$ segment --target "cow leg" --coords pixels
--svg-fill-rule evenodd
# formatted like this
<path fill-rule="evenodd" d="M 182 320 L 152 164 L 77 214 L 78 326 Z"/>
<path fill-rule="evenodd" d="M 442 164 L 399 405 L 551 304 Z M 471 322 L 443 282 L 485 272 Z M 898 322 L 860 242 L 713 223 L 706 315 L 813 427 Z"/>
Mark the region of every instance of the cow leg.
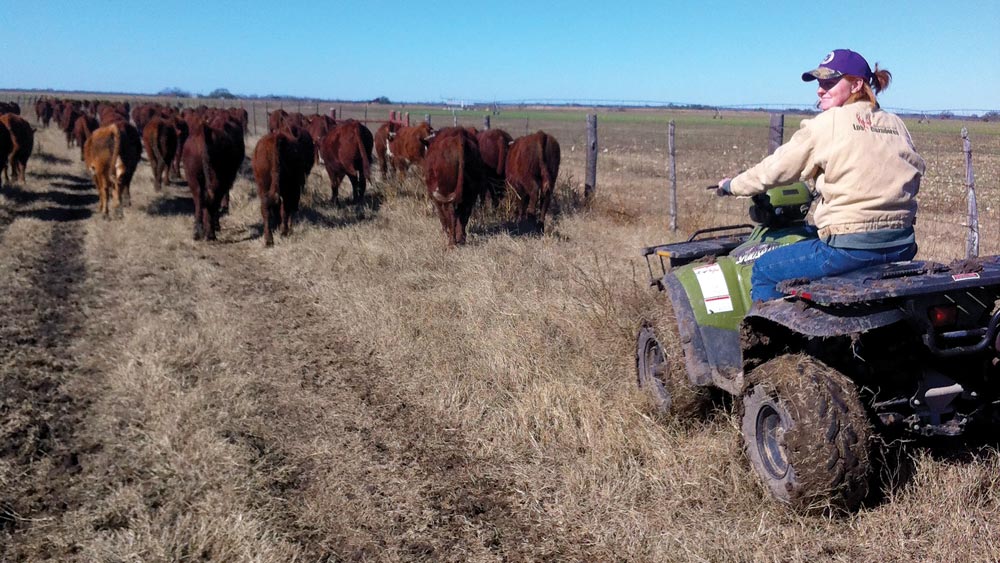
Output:
<path fill-rule="evenodd" d="M 287 206 L 286 208 L 287 203 L 285 198 L 281 197 L 279 202 L 280 235 L 284 237 L 289 234 L 289 216 Z"/>
<path fill-rule="evenodd" d="M 229 194 L 228 192 L 222 197 L 221 201 L 218 216 L 228 214 L 230 203 Z"/>
<path fill-rule="evenodd" d="M 111 210 L 115 218 L 119 218 L 123 216 L 123 213 L 121 208 L 122 202 L 123 187 L 120 182 L 114 182 L 112 186 Z"/>
<path fill-rule="evenodd" d="M 94 182 L 99 195 L 98 214 L 105 214 L 106 210 L 107 196 L 107 189 L 104 177 L 103 179 L 101 173 L 94 174 Z"/>
<path fill-rule="evenodd" d="M 343 180 L 346 174 L 342 172 L 336 172 L 331 174 L 330 173 L 331 191 L 332 195 L 331 200 L 335 205 L 339 205 L 338 200 L 339 191 L 339 187 Z"/>
<path fill-rule="evenodd" d="M 271 206 L 267 197 L 266 196 L 261 198 L 261 213 L 263 222 L 264 238 L 264 242 L 265 246 L 273 246 L 274 242 L 271 227 Z"/>

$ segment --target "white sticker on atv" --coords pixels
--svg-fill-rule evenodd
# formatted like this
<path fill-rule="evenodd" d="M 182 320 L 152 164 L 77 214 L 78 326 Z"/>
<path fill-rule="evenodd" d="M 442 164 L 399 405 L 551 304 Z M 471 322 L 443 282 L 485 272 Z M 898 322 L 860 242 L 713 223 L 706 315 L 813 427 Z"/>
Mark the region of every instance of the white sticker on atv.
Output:
<path fill-rule="evenodd" d="M 693 269 L 701 289 L 706 309 L 709 314 L 734 311 L 733 304 L 723 272 L 717 263 L 705 266 L 697 267 Z"/>

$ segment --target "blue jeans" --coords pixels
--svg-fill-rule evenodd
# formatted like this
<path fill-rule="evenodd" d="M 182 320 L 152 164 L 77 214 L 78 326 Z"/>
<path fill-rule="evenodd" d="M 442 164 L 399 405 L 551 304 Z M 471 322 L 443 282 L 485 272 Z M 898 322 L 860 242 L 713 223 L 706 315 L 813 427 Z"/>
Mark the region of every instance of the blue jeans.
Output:
<path fill-rule="evenodd" d="M 752 283 L 751 296 L 753 301 L 763 301 L 781 298 L 785 295 L 777 290 L 776 286 L 779 282 L 790 279 L 814 279 L 845 273 L 869 266 L 912 259 L 916 253 L 916 244 L 912 244 L 880 249 L 852 249 L 833 247 L 818 239 L 811 239 L 777 248 L 766 253 L 756 260 L 752 269 L 751 279 Z"/>

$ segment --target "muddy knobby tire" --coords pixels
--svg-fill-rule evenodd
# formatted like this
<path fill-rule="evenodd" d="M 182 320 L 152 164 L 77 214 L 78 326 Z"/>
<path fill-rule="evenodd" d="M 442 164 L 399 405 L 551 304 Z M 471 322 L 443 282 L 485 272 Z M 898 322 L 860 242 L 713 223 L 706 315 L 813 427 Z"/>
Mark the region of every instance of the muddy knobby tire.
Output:
<path fill-rule="evenodd" d="M 636 351 L 637 384 L 645 392 L 656 415 L 662 418 L 686 419 L 698 416 L 704 413 L 710 403 L 710 395 L 707 389 L 693 385 L 688 379 L 683 352 L 675 323 L 666 321 L 655 327 L 646 321 L 641 326 L 637 336 Z"/>
<path fill-rule="evenodd" d="M 852 511 L 858 508 L 868 494 L 871 466 L 870 454 L 872 429 L 854 383 L 842 373 L 810 356 L 797 354 L 776 357 L 753 370 L 741 406 L 741 428 L 747 454 L 751 464 L 776 498 L 803 512 L 817 512 L 833 510 Z"/>

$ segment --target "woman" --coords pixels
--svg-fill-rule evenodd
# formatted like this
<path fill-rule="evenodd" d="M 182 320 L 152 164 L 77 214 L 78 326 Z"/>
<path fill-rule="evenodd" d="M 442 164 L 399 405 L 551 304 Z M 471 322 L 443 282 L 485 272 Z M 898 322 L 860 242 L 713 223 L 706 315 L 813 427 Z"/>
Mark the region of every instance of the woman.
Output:
<path fill-rule="evenodd" d="M 909 132 L 899 116 L 880 110 L 876 95 L 889 86 L 892 74 L 876 65 L 874 73 L 860 53 L 839 48 L 829 54 L 816 69 L 802 74 L 803 81 L 817 80 L 820 115 L 802 121 L 800 128 L 787 142 L 758 164 L 733 178 L 720 181 L 716 190 L 719 195 L 752 196 L 773 187 L 797 181 L 814 180 L 818 203 L 813 216 L 819 238 L 773 249 L 757 259 L 753 267 L 751 296 L 755 302 L 784 297 L 775 287 L 779 282 L 789 279 L 814 279 L 843 273 L 867 266 L 913 259 L 917 249 L 913 230 L 917 209 L 916 198 L 925 164 L 914 148 Z"/>

